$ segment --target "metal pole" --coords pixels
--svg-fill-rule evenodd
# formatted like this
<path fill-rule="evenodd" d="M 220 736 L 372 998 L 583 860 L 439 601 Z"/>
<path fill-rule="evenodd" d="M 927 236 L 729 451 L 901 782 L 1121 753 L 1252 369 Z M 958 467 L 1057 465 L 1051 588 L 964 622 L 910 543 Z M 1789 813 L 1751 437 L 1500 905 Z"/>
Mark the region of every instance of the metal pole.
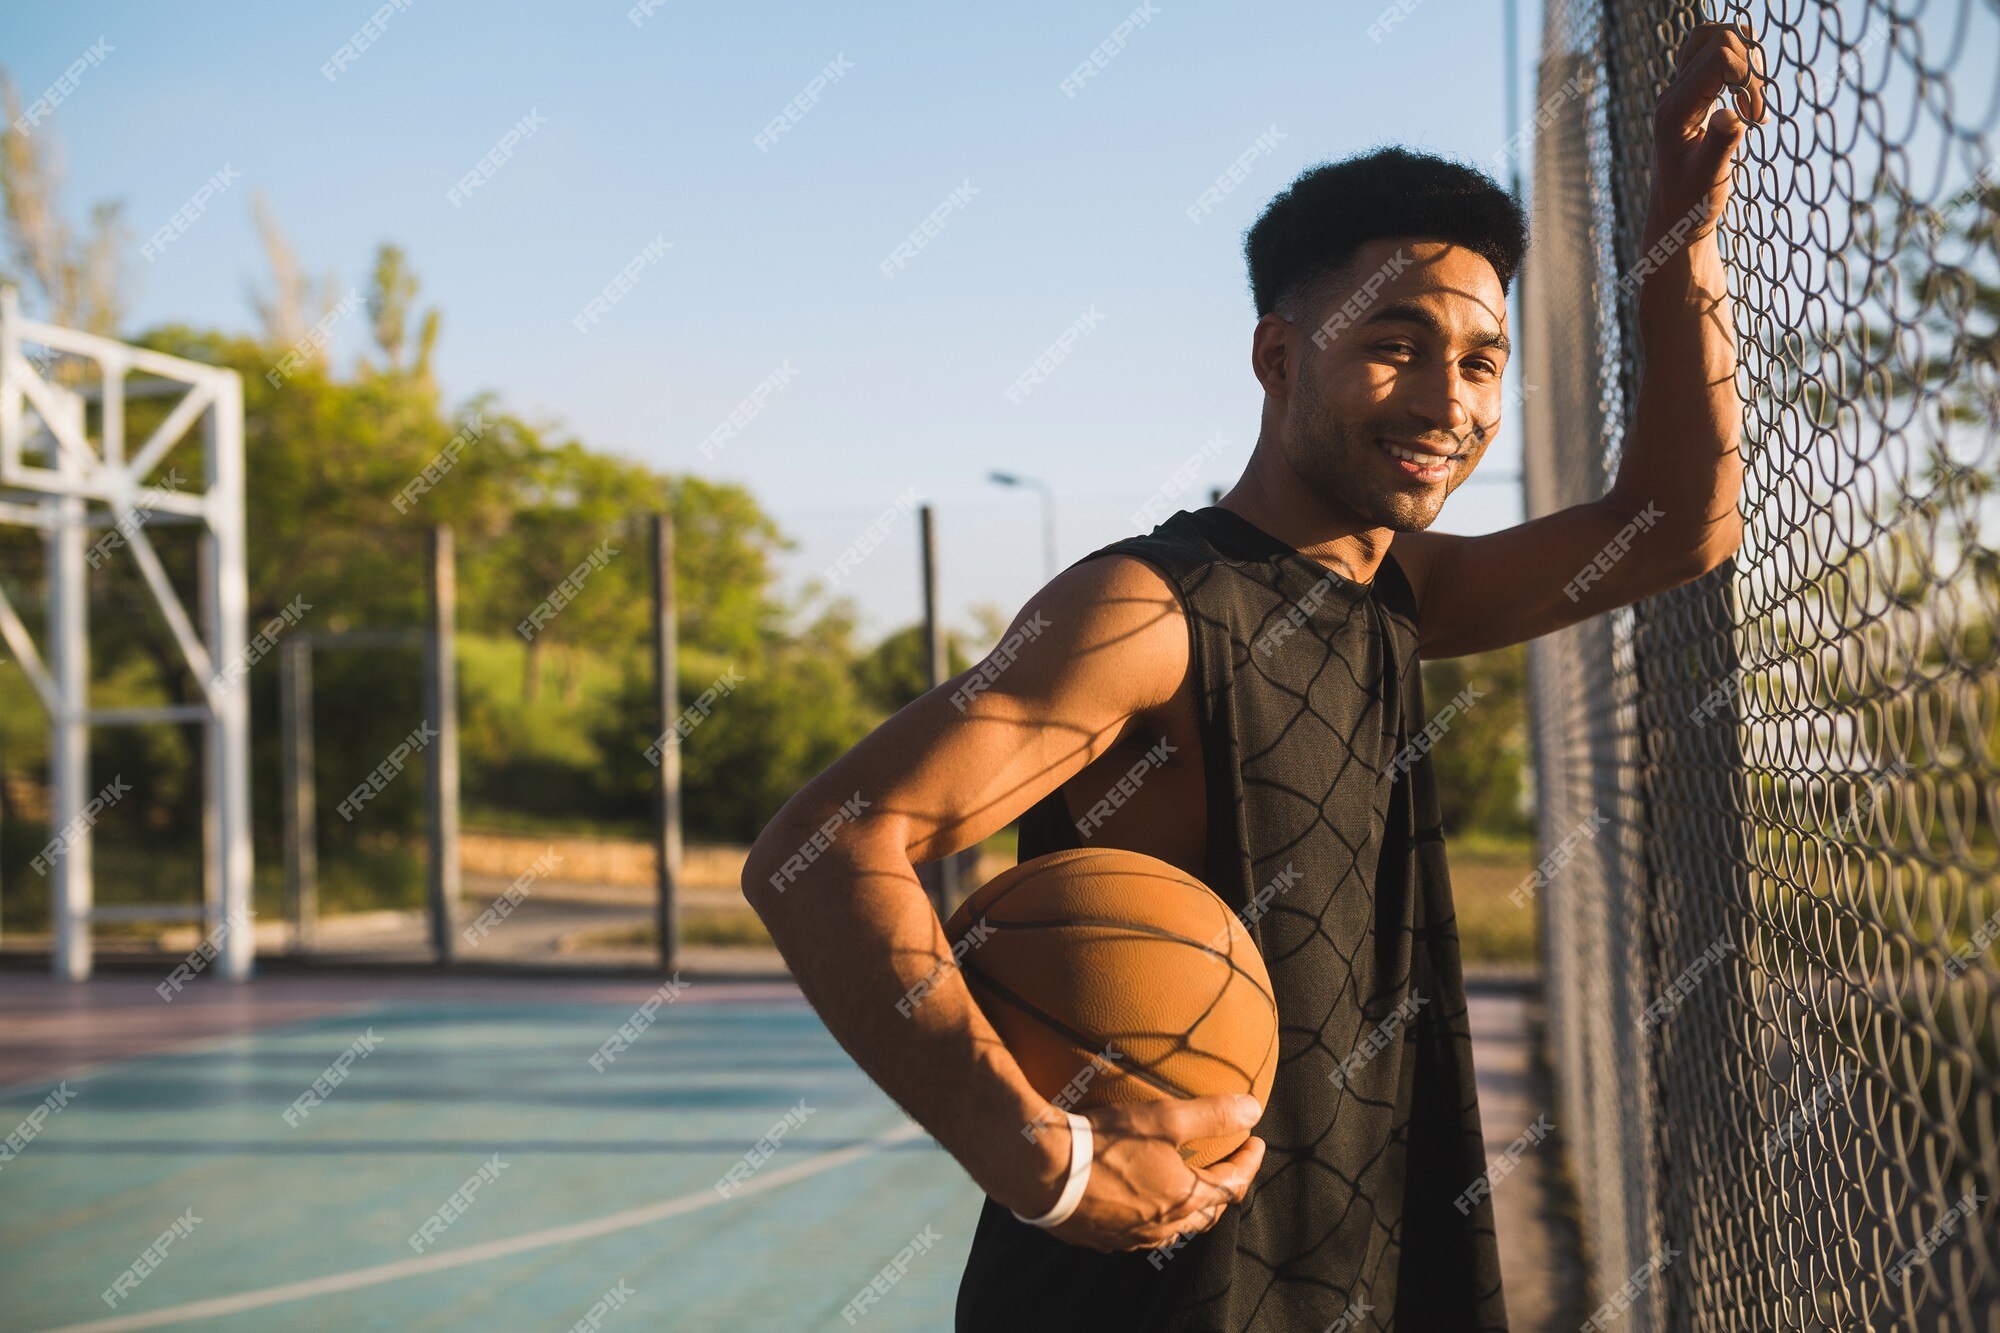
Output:
<path fill-rule="evenodd" d="M 1043 479 L 995 470 L 988 473 L 988 480 L 1004 486 L 1036 489 L 1042 497 L 1045 557 L 1045 582 L 1053 579 L 1059 568 L 1056 516 L 1056 494 L 1052 484 Z"/>
<path fill-rule="evenodd" d="M 1503 119 L 1507 135 L 1506 144 L 1517 146 L 1510 163 L 1510 192 L 1518 205 L 1522 198 L 1518 144 L 1519 70 L 1516 11 L 1514 0 L 1503 0 L 1502 11 L 1505 109 Z"/>
<path fill-rule="evenodd" d="M 76 830 L 66 847 L 57 853 L 51 875 L 55 909 L 54 971 L 68 981 L 88 980 L 93 970 L 91 920 L 93 897 L 90 829 L 81 819 L 88 787 L 88 726 L 83 720 L 87 691 L 86 590 L 83 583 L 84 500 L 64 496 L 48 503 L 57 512 L 59 523 L 48 533 L 49 583 L 50 667 L 58 689 L 57 713 L 51 724 L 50 777 L 53 797 L 52 830 Z"/>
<path fill-rule="evenodd" d="M 938 576 L 934 511 L 930 504 L 920 507 L 920 532 L 924 619 L 924 637 L 929 687 L 933 689 L 950 677 L 948 647 L 940 627 L 938 609 Z M 955 854 L 935 862 L 927 886 L 939 916 L 947 916 L 958 895 L 958 866 Z"/>
<path fill-rule="evenodd" d="M 1043 485 L 1045 542 L 1045 582 L 1053 580 L 1059 569 L 1056 516 L 1056 498 L 1053 486 Z"/>
<path fill-rule="evenodd" d="M 250 701 L 247 676 L 212 689 L 209 800 L 221 812 L 216 824 L 220 920 L 210 928 L 222 930 L 220 966 L 223 979 L 241 983 L 251 978 L 255 955 L 253 892 L 254 851 L 251 821 Z M 206 518 L 210 527 L 202 542 L 210 557 L 209 603 L 213 616 L 208 633 L 212 669 L 224 671 L 247 658 L 248 590 L 241 379 L 231 372 L 216 379 L 214 406 L 205 419 Z"/>
<path fill-rule="evenodd" d="M 56 712 L 52 719 L 49 767 L 53 799 L 52 830 L 75 831 L 54 857 L 52 895 L 54 906 L 54 971 L 66 981 L 88 980 L 93 969 L 91 912 L 94 904 L 91 828 L 82 816 L 88 797 L 89 770 L 88 677 L 88 587 L 85 555 L 87 502 L 79 496 L 67 495 L 43 502 L 56 518 L 47 535 L 49 574 L 47 598 L 51 672 L 56 688 Z M 75 481 L 81 465 L 67 448 L 57 448 L 57 467 L 67 481 Z M 71 396 L 59 400 L 74 408 L 72 429 L 82 433 L 82 399 Z"/>
<path fill-rule="evenodd" d="M 426 718 L 436 730 L 428 751 L 426 795 L 429 830 L 428 902 L 432 940 L 436 961 L 448 965 L 453 961 L 452 914 L 460 892 L 459 837 L 459 787 L 455 668 L 455 563 L 452 533 L 448 526 L 436 525 L 428 532 L 429 612 L 426 641 Z"/>
<path fill-rule="evenodd" d="M 920 507 L 920 533 L 923 591 L 924 636 L 927 670 L 927 685 L 933 689 L 949 677 L 947 650 L 940 632 L 937 610 L 937 569 L 934 512 L 932 505 L 926 504 Z"/>
<path fill-rule="evenodd" d="M 287 639 L 281 657 L 281 723 L 283 731 L 285 891 L 286 909 L 292 928 L 292 951 L 299 955 L 311 950 L 317 913 L 316 802 L 314 736 L 312 726 L 312 661 L 310 640 L 304 637 Z"/>
<path fill-rule="evenodd" d="M 215 931 L 226 918 L 223 902 L 225 873 L 221 767 L 223 763 L 221 717 L 212 707 L 207 718 L 196 727 L 186 729 L 195 734 L 204 759 L 205 780 L 211 797 L 204 800 L 202 818 L 202 870 L 204 934 Z M 213 532 L 204 529 L 196 537 L 198 618 L 216 671 L 226 666 L 219 652 L 219 640 L 215 637 L 219 610 L 216 602 L 218 561 Z"/>
<path fill-rule="evenodd" d="M 669 514 L 656 514 L 652 520 L 654 668 L 657 715 L 660 721 L 660 777 L 657 792 L 656 855 L 656 923 L 661 970 L 670 974 L 675 971 L 679 938 L 677 882 L 682 863 L 682 833 L 680 737 L 674 730 L 678 715 L 677 615 L 674 588 L 673 522 Z"/>

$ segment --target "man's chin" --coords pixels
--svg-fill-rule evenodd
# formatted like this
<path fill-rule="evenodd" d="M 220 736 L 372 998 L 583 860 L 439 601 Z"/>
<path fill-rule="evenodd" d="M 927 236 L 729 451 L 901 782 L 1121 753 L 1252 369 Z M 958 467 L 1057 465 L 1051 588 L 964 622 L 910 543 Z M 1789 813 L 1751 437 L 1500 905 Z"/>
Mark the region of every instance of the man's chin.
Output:
<path fill-rule="evenodd" d="M 1442 502 L 1432 503 L 1416 497 L 1383 497 L 1365 511 L 1369 521 L 1378 527 L 1395 532 L 1419 532 L 1425 530 L 1435 522 L 1441 510 Z"/>
<path fill-rule="evenodd" d="M 1424 531 L 1438 518 L 1445 497 L 1441 486 L 1434 491 L 1384 490 L 1371 494 L 1356 494 L 1352 485 L 1342 485 L 1332 479 L 1307 478 L 1308 483 L 1323 505 L 1332 512 L 1351 515 L 1371 527 L 1398 532 Z"/>

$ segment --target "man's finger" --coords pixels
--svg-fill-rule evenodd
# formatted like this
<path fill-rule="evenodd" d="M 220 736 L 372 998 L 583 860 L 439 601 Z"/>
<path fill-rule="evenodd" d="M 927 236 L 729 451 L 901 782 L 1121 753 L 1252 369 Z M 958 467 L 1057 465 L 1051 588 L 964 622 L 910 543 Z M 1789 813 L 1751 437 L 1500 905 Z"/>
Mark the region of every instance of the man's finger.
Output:
<path fill-rule="evenodd" d="M 1240 1202 L 1245 1198 L 1265 1155 L 1266 1145 L 1263 1139 L 1253 1136 L 1233 1153 L 1206 1168 L 1194 1168 L 1198 1177 L 1228 1194 L 1233 1201 Z"/>
<path fill-rule="evenodd" d="M 1198 1172 L 1190 1182 L 1189 1188 L 1183 1196 L 1165 1209 L 1162 1216 L 1154 1219 L 1148 1225 L 1163 1225 L 1176 1218 L 1184 1217 L 1211 1208 L 1225 1206 L 1237 1200 L 1237 1196 L 1225 1185 L 1214 1182 Z"/>
<path fill-rule="evenodd" d="M 1677 81 L 1686 71 L 1691 62 L 1709 46 L 1730 34 L 1747 39 L 1748 33 L 1738 26 L 1713 21 L 1696 24 L 1682 40 L 1674 54 L 1670 81 Z"/>
<path fill-rule="evenodd" d="M 1178 1145 L 1205 1138 L 1218 1137 L 1250 1129 L 1261 1116 L 1261 1107 L 1254 1098 L 1242 1095 L 1219 1095 L 1190 1099 L 1170 1099 L 1145 1104 L 1144 1108 L 1134 1107 L 1135 1119 L 1152 1119 L 1164 1133 Z"/>
<path fill-rule="evenodd" d="M 1763 118 L 1762 87 L 1766 74 L 1763 52 L 1747 25 L 1703 24 L 1689 36 L 1676 56 L 1673 73 L 1661 95 L 1662 102 L 1680 89 L 1698 69 L 1705 69 L 1704 61 L 1716 50 L 1728 51 L 1734 71 L 1727 81 L 1743 88 L 1739 103 L 1755 93 L 1755 107 L 1741 107 L 1747 118 L 1761 123 Z M 1719 88 L 1710 90 L 1711 98 L 1719 92 Z"/>
<path fill-rule="evenodd" d="M 1140 1249 L 1155 1249 L 1171 1244 L 1180 1237 L 1197 1235 L 1212 1229 L 1227 1211 L 1228 1204 L 1218 1203 L 1205 1208 L 1188 1212 L 1149 1227 L 1134 1235 Z"/>
<path fill-rule="evenodd" d="M 1698 24 L 1683 38 L 1674 55 L 1670 82 L 1677 80 L 1695 58 L 1717 42 L 1731 42 L 1741 45 L 1756 54 L 1756 71 L 1763 74 L 1761 49 L 1753 30 L 1747 23 L 1728 23 L 1712 21 Z"/>
<path fill-rule="evenodd" d="M 1752 70 L 1748 52 L 1738 43 L 1719 43 L 1697 57 L 1685 76 L 1662 96 L 1658 115 L 1685 140 L 1700 139 L 1713 103 L 1727 85 L 1739 89 L 1738 99 L 1745 120 L 1761 124 L 1766 110 L 1762 82 Z"/>
<path fill-rule="evenodd" d="M 1205 1230 L 1214 1225 L 1227 1205 L 1243 1202 L 1262 1162 L 1266 1146 L 1261 1138 L 1253 1137 L 1234 1153 L 1207 1168 L 1194 1168 L 1197 1180 L 1214 1194 L 1177 1210 L 1174 1215 L 1156 1224 L 1178 1235 L 1194 1230 Z"/>
<path fill-rule="evenodd" d="M 1679 97 L 1693 98 L 1701 94 L 1694 89 L 1701 87 L 1711 99 L 1719 93 L 1724 83 L 1760 91 L 1763 82 L 1761 52 L 1732 31 L 1727 31 L 1693 51 L 1661 94 L 1661 101 L 1667 101 Z"/>
<path fill-rule="evenodd" d="M 1752 69 L 1760 80 L 1767 76 L 1762 45 L 1757 39 L 1748 23 L 1736 23 L 1735 27 L 1752 57 Z"/>

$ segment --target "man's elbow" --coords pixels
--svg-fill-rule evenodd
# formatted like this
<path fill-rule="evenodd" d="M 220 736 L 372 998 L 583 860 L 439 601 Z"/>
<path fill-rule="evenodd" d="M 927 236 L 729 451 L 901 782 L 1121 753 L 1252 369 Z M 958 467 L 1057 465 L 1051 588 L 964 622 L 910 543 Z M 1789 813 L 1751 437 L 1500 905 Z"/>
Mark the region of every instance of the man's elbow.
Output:
<path fill-rule="evenodd" d="M 1725 516 L 1710 521 L 1683 543 L 1681 556 L 1671 564 L 1669 588 L 1681 586 L 1710 573 L 1721 566 L 1740 550 L 1743 534 L 1742 522 L 1739 513 L 1732 511 Z"/>
<path fill-rule="evenodd" d="M 760 918 L 768 921 L 770 912 L 781 903 L 783 894 L 795 881 L 803 865 L 803 852 L 797 848 L 801 836 L 787 831 L 795 824 L 786 811 L 781 811 L 761 831 L 746 855 L 741 875 L 740 888 L 746 902 Z"/>
<path fill-rule="evenodd" d="M 787 807 L 760 834 L 746 856 L 740 886 L 746 902 L 767 925 L 787 901 L 797 901 L 797 895 L 837 863 L 849 873 L 875 853 L 866 845 L 883 831 L 859 826 L 859 812 L 871 804 L 857 795 L 829 809 L 823 819 Z"/>
<path fill-rule="evenodd" d="M 1724 515 L 1711 521 L 1703 533 L 1697 546 L 1696 559 L 1700 567 L 1696 577 L 1718 568 L 1740 550 L 1743 538 L 1743 524 L 1740 512 L 1732 506 Z"/>
<path fill-rule="evenodd" d="M 772 914 L 783 902 L 786 891 L 794 887 L 808 864 L 805 859 L 810 850 L 809 845 L 801 846 L 802 836 L 786 831 L 791 821 L 775 818 L 760 834 L 746 855 L 740 885 L 745 901 L 768 924 Z"/>

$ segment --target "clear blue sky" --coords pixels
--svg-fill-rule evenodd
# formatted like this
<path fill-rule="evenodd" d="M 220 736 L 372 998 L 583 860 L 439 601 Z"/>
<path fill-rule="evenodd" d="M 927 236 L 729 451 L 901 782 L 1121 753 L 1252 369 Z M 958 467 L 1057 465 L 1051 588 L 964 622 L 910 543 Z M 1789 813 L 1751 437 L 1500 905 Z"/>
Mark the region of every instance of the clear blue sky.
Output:
<path fill-rule="evenodd" d="M 1500 6 L 1490 0 L 1424 0 L 1377 42 L 1375 4 L 1198 5 L 1166 0 L 1073 98 L 1059 85 L 1133 10 L 1131 3 L 793 5 L 663 3 L 635 27 L 629 0 L 473 4 L 412 0 L 333 82 L 320 69 L 379 6 L 359 4 L 9 4 L 5 64 L 29 101 L 100 37 L 111 47 L 46 122 L 63 144 L 70 215 L 103 198 L 125 202 L 137 292 L 132 330 L 169 320 L 248 328 L 247 285 L 264 277 L 248 203 L 262 188 L 308 267 L 359 286 L 379 240 L 402 243 L 444 319 L 438 371 L 453 399 L 485 389 L 611 453 L 745 482 L 804 546 L 787 567 L 798 578 L 821 570 L 910 487 L 939 505 L 945 602 L 957 622 L 973 602 L 1015 609 L 1040 582 L 1042 559 L 1037 501 L 982 480 L 995 466 L 1050 479 L 1059 489 L 1063 562 L 1134 529 L 1129 516 L 1218 431 L 1230 442 L 1181 501 L 1190 507 L 1235 477 L 1255 440 L 1259 392 L 1246 363 L 1251 313 L 1240 236 L 1271 195 L 1310 163 L 1393 142 L 1486 164 L 1505 142 Z M 875 631 L 915 617 L 914 518 L 905 514 L 845 584 Z M 1469 486 L 1447 506 L 1441 528 L 1475 532 L 1519 520 L 1515 486 Z M 152 263 L 138 246 L 225 163 L 241 178 Z M 1015 404 L 1005 390 L 1064 329 L 1093 307 L 1102 318 L 1043 385 Z M 672 247 L 587 334 L 571 319 L 657 235 Z M 794 377 L 712 462 L 699 445 L 761 381 L 787 363 Z M 531 109 L 546 121 L 460 208 L 446 194 Z M 766 153 L 752 141 L 837 56 L 850 66 Z M 1272 127 L 1282 136 L 1198 225 L 1184 211 Z M 972 192 L 893 279 L 878 267 L 936 206 L 969 182 Z M 1518 413 L 1484 467 L 1518 470 Z M 1522 65 L 1532 67 L 1539 6 L 1522 5 Z M 343 358 L 359 349 L 362 319 L 351 319 L 333 344 Z"/>

